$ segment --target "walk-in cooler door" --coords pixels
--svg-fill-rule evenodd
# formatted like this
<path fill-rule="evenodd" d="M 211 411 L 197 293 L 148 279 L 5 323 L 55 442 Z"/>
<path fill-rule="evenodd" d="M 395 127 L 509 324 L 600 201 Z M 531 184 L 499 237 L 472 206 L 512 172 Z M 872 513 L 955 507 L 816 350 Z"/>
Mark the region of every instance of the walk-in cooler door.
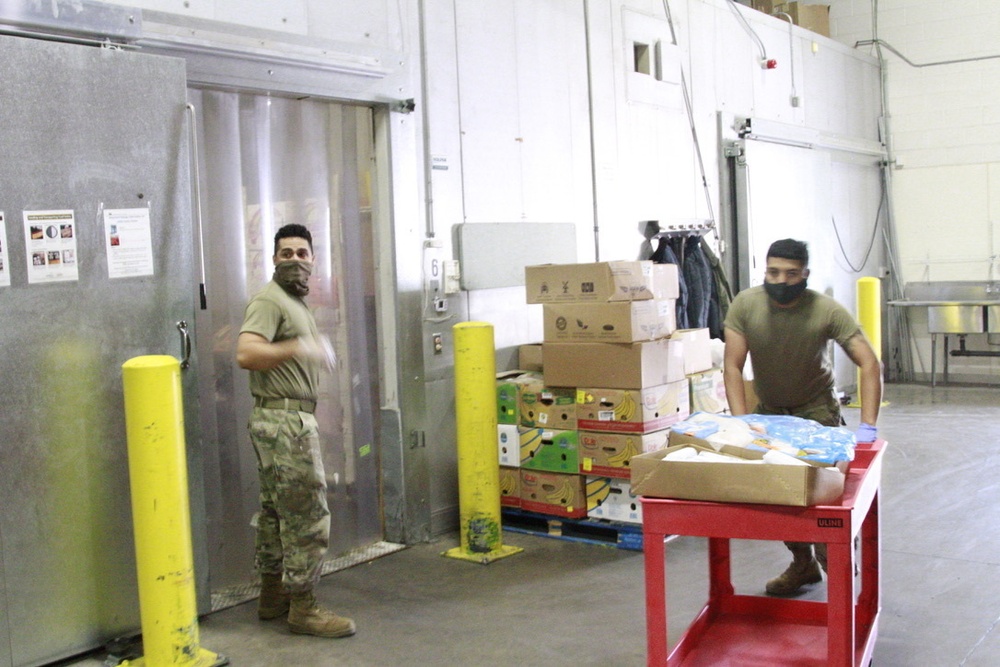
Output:
<path fill-rule="evenodd" d="M 182 355 L 179 321 L 193 322 L 195 298 L 184 61 L 125 50 L 0 35 L 0 213 L 0 262 L 0 508 L 0 667 L 44 664 L 103 645 L 114 637 L 138 631 L 139 621 L 120 366 L 131 357 L 153 354 Z M 198 443 L 191 430 L 198 420 L 187 419 L 192 525 L 202 527 Z M 196 367 L 183 371 L 185 402 L 195 401 Z M 205 540 L 195 533 L 196 565 Z"/>

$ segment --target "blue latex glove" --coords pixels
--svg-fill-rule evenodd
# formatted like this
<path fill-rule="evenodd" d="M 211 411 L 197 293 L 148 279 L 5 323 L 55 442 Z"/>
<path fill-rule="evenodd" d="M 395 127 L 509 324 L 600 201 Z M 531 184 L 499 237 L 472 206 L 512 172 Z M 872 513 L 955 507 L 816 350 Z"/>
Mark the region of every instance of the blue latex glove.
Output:
<path fill-rule="evenodd" d="M 861 423 L 858 428 L 855 434 L 856 440 L 859 443 L 867 443 L 874 442 L 877 437 L 877 428 L 873 425 L 865 423 Z"/>

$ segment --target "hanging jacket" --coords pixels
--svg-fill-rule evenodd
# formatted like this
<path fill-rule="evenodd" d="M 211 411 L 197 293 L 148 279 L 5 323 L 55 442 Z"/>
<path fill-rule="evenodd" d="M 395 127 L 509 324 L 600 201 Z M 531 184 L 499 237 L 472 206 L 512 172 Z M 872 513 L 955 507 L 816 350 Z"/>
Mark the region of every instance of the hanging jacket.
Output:
<path fill-rule="evenodd" d="M 701 250 L 701 237 L 697 235 L 688 237 L 684 241 L 685 252 L 683 268 L 688 290 L 687 310 L 689 328 L 707 328 L 709 323 L 709 316 L 713 287 L 712 271 Z"/>
<path fill-rule="evenodd" d="M 719 259 L 713 251 L 710 244 L 702 237 L 701 244 L 702 254 L 711 270 L 713 279 L 713 285 L 708 327 L 712 338 L 723 339 L 724 335 L 723 323 L 733 298 L 732 291 L 728 279 Z"/>
<path fill-rule="evenodd" d="M 687 289 L 683 275 L 683 271 L 677 256 L 671 246 L 671 240 L 665 236 L 658 239 L 658 245 L 651 258 L 654 263 L 666 263 L 678 265 L 679 295 L 676 305 L 676 310 L 677 328 L 688 328 L 687 324 L 688 320 L 687 315 Z"/>

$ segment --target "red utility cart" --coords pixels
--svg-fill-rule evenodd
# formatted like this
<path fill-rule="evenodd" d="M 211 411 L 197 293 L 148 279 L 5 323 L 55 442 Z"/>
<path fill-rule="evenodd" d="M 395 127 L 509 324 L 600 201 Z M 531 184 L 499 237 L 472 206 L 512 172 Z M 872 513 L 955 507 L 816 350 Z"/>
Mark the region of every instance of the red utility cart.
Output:
<path fill-rule="evenodd" d="M 880 576 L 879 497 L 884 440 L 859 445 L 847 474 L 844 493 L 838 504 L 806 507 L 679 500 L 642 497 L 646 592 L 647 665 L 679 667 L 738 665 L 854 666 L 869 665 L 877 633 L 880 604 Z M 731 581 L 730 542 L 730 538 L 828 543 L 827 602 L 822 602 L 735 594 Z M 671 534 L 709 537 L 709 600 L 668 656 L 664 539 Z M 855 602 L 854 590 L 855 552 L 852 542 L 861 534 L 861 590 Z"/>

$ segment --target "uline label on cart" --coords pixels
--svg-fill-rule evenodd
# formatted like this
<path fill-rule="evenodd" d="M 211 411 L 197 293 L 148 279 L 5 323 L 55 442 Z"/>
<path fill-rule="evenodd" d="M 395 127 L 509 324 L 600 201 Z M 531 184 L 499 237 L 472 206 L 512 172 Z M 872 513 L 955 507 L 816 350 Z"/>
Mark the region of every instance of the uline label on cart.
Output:
<path fill-rule="evenodd" d="M 843 528 L 844 523 L 842 518 L 817 518 L 817 526 L 820 528 Z"/>

